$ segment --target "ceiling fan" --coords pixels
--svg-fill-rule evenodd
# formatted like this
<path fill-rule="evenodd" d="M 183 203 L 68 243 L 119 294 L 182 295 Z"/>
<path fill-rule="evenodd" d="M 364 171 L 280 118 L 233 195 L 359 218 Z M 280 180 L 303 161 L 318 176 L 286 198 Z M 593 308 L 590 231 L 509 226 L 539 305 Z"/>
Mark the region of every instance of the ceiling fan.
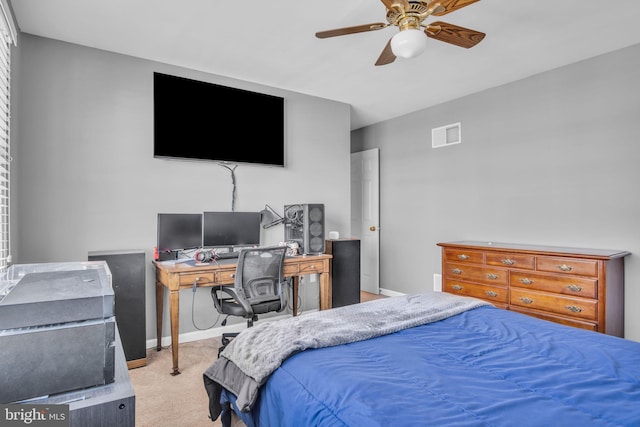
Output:
<path fill-rule="evenodd" d="M 474 46 L 484 39 L 485 33 L 465 28 L 439 21 L 428 24 L 422 23 L 430 16 L 442 16 L 474 3 L 480 0 L 428 0 L 424 1 L 402 0 L 381 0 L 387 10 L 386 15 L 387 23 L 380 22 L 317 32 L 316 36 L 320 39 L 384 29 L 389 26 L 395 26 L 399 28 L 399 32 L 390 39 L 376 62 L 375 66 L 390 64 L 399 56 L 405 58 L 413 58 L 425 50 L 427 37 L 445 42 L 465 48 L 469 48 Z"/>

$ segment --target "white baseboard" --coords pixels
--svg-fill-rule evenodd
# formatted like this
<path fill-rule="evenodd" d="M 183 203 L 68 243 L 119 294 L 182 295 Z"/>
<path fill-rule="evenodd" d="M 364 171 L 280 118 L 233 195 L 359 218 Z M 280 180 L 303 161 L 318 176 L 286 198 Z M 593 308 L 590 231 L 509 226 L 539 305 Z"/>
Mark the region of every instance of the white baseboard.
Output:
<path fill-rule="evenodd" d="M 402 296 L 407 294 L 403 293 L 387 289 L 381 288 L 379 290 L 379 294 L 391 297 L 396 296 Z"/>
<path fill-rule="evenodd" d="M 438 292 L 442 292 L 442 283 L 441 274 L 435 273 L 433 276 L 433 290 Z M 407 294 L 388 289 L 380 288 L 379 290 L 379 294 L 391 297 L 396 296 L 402 296 Z"/>
<path fill-rule="evenodd" d="M 220 336 L 224 333 L 236 333 L 244 330 L 247 326 L 245 322 L 230 325 L 218 327 L 200 331 L 201 330 L 179 334 L 178 341 L 179 343 L 183 343 L 195 341 L 212 338 Z M 285 314 L 283 315 L 275 316 L 260 320 L 261 323 L 283 319 L 292 316 L 289 314 Z M 146 340 L 146 349 L 155 349 L 158 341 L 154 338 Z M 171 336 L 163 336 L 161 340 L 161 344 L 164 348 L 171 344 Z"/>

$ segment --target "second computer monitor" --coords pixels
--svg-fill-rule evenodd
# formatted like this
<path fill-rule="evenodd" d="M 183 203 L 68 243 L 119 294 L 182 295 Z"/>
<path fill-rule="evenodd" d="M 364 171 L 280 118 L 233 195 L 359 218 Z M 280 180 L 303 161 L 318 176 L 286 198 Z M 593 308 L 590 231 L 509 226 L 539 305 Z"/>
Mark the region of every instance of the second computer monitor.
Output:
<path fill-rule="evenodd" d="M 157 247 L 160 252 L 168 252 L 201 247 L 202 241 L 202 215 L 190 213 L 159 213 L 157 216 Z"/>
<path fill-rule="evenodd" d="M 260 238 L 261 216 L 259 212 L 203 212 L 203 247 L 227 247 L 256 246 L 260 246 Z"/>

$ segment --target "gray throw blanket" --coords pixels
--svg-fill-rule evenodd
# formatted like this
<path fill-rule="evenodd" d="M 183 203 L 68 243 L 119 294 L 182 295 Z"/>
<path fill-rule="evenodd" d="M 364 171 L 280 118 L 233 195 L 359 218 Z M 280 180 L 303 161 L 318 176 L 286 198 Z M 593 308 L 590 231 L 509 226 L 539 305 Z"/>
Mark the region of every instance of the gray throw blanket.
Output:
<path fill-rule="evenodd" d="M 232 340 L 219 357 L 204 373 L 205 387 L 209 395 L 211 416 L 215 421 L 222 411 L 219 402 L 222 386 L 235 394 L 237 407 L 244 412 L 249 411 L 254 403 L 259 389 L 286 358 L 302 350 L 334 346 L 368 339 L 396 332 L 400 330 L 438 321 L 477 307 L 490 304 L 477 299 L 436 292 L 387 298 L 328 310 L 320 311 L 272 322 L 265 322 L 245 330 Z"/>

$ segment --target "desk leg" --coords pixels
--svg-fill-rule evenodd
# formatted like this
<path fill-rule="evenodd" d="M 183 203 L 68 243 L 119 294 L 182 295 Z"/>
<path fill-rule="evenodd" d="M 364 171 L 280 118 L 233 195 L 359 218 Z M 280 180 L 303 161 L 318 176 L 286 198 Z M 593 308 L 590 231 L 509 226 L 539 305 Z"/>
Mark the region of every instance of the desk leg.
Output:
<path fill-rule="evenodd" d="M 327 272 L 319 274 L 320 285 L 319 283 L 319 305 L 320 310 L 324 310 L 332 308 L 332 290 L 331 275 Z"/>
<path fill-rule="evenodd" d="M 164 287 L 160 281 L 156 281 L 156 311 L 157 341 L 157 347 L 156 345 L 157 352 L 161 350 L 162 331 L 163 311 Z"/>
<path fill-rule="evenodd" d="M 170 316 L 171 328 L 171 341 L 173 365 L 173 370 L 171 375 L 176 375 L 180 374 L 178 367 L 179 329 L 179 290 L 174 290 L 169 293 Z"/>
<path fill-rule="evenodd" d="M 292 300 L 293 298 L 292 305 L 292 314 L 293 316 L 297 316 L 298 312 L 298 306 L 299 284 L 299 280 L 300 280 L 299 276 L 293 276 L 292 278 L 293 282 L 292 289 Z"/>

